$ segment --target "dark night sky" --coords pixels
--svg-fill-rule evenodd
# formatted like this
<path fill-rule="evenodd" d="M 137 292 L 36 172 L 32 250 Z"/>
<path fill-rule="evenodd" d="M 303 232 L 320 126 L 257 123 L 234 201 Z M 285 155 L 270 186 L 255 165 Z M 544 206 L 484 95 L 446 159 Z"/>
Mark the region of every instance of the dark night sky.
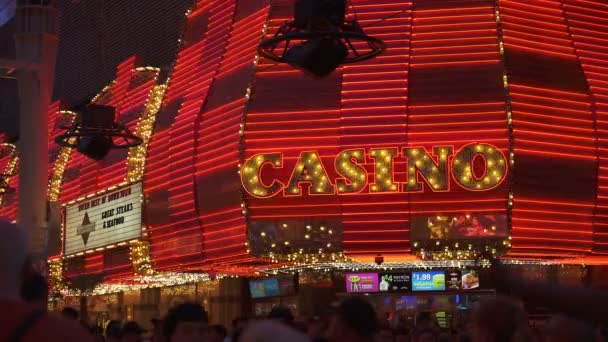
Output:
<path fill-rule="evenodd" d="M 57 60 L 54 99 L 61 99 L 73 104 L 80 102 L 97 93 L 100 89 L 114 78 L 115 68 L 121 61 L 134 54 L 138 55 L 143 64 L 160 67 L 170 67 L 174 60 L 179 36 L 184 20 L 184 13 L 194 0 L 146 0 L 145 2 L 128 0 L 59 0 L 60 16 L 60 42 Z M 0 79 L 0 131 L 15 135 L 18 130 L 18 105 L 16 81 L 12 80 Z M 13 21 L 0 28 L 0 58 L 14 58 Z"/>

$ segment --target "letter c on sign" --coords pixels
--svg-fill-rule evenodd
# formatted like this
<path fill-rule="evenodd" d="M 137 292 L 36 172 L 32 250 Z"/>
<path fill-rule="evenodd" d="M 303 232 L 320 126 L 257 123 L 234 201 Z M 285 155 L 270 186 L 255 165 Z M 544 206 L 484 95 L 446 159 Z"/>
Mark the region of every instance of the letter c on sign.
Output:
<path fill-rule="evenodd" d="M 453 160 L 453 175 L 456 182 L 465 189 L 475 191 L 485 191 L 495 188 L 503 182 L 507 174 L 507 164 L 506 157 L 494 146 L 487 144 L 480 143 L 478 144 L 472 144 L 464 146 L 456 155 Z M 483 158 L 485 165 L 485 171 L 483 175 L 475 175 L 474 164 L 477 157 Z"/>
<path fill-rule="evenodd" d="M 284 186 L 281 182 L 275 179 L 269 186 L 264 185 L 261 179 L 261 172 L 264 166 L 268 164 L 275 168 L 282 168 L 282 153 L 269 153 L 267 154 L 257 154 L 247 160 L 240 170 L 241 181 L 244 188 L 251 196 L 262 198 L 269 198 L 281 192 Z"/>

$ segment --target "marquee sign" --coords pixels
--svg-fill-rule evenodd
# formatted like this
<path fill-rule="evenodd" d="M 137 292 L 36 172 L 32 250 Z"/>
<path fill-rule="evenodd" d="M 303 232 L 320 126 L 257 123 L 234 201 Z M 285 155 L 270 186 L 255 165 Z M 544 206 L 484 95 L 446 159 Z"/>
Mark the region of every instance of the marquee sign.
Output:
<path fill-rule="evenodd" d="M 337 176 L 332 183 L 325 165 L 316 151 L 301 152 L 289 179 L 278 179 L 279 177 L 267 177 L 268 169 L 283 169 L 283 153 L 267 153 L 254 155 L 245 162 L 240 171 L 242 184 L 249 195 L 260 198 L 268 198 L 281 194 L 286 197 L 302 195 L 302 183 L 308 183 L 308 195 L 344 195 L 364 192 L 377 193 L 404 192 L 420 192 L 426 189 L 437 192 L 450 191 L 451 182 L 468 191 L 486 191 L 496 188 L 506 179 L 508 168 L 507 159 L 497 147 L 481 143 L 474 143 L 465 146 L 455 153 L 452 146 L 438 146 L 433 148 L 431 152 L 421 147 L 392 148 L 352 149 L 342 151 L 334 159 L 334 166 Z M 397 158 L 407 162 L 406 173 L 407 179 L 403 182 L 398 182 L 394 175 Z M 371 181 L 365 164 L 372 164 L 373 173 Z"/>
<path fill-rule="evenodd" d="M 66 206 L 65 240 L 65 254 L 68 255 L 102 247 L 121 242 L 139 238 L 141 234 L 142 214 L 142 183 L 136 183 L 125 187 L 116 189 L 94 197 L 87 198 L 86 200 L 73 203 Z"/>

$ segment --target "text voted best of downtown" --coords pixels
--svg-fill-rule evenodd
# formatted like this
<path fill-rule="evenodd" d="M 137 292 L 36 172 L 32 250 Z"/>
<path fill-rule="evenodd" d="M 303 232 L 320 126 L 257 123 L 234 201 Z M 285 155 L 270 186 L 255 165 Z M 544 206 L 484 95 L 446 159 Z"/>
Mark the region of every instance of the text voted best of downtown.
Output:
<path fill-rule="evenodd" d="M 133 210 L 133 203 L 127 203 L 129 204 L 120 205 L 114 208 L 103 211 L 101 215 L 103 222 L 102 228 L 110 228 L 125 222 L 125 218 L 124 214 Z M 81 204 L 77 207 L 79 212 L 121 199 L 131 195 L 131 188 L 120 190 Z"/>
<path fill-rule="evenodd" d="M 282 169 L 284 158 L 282 153 L 261 153 L 248 158 L 239 170 L 242 185 L 249 195 L 259 198 L 268 198 L 281 194 L 286 197 L 303 195 L 301 183 L 311 184 L 308 188 L 309 195 L 344 195 L 360 193 L 367 190 L 371 193 L 420 192 L 427 188 L 435 192 L 450 192 L 450 183 L 454 182 L 461 188 L 468 191 L 487 191 L 496 188 L 506 179 L 509 163 L 506 156 L 495 146 L 483 143 L 471 143 L 454 152 L 453 146 L 436 146 L 430 151 L 422 147 L 406 147 L 400 149 L 396 147 L 376 148 L 357 148 L 341 151 L 335 158 L 333 163 L 337 176 L 334 181 L 330 180 L 325 163 L 316 151 L 301 152 L 295 165 L 291 171 L 289 179 L 283 179 L 279 176 L 271 177 L 272 169 Z M 395 164 L 399 160 L 408 165 L 397 172 L 405 171 L 406 181 L 395 181 Z M 373 171 L 369 171 L 364 165 L 373 163 Z"/>

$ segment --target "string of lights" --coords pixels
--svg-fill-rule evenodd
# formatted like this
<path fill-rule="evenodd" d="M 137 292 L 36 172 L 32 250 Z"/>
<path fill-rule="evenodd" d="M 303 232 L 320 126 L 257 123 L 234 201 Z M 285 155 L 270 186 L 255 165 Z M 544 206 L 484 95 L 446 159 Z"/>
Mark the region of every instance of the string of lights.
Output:
<path fill-rule="evenodd" d="M 246 133 L 247 121 L 247 114 L 249 109 L 248 105 L 255 85 L 255 73 L 259 70 L 260 56 L 256 48 L 251 75 L 245 94 L 245 103 L 239 127 L 239 162 L 237 165 L 237 174 L 241 175 L 242 164 L 245 163 L 246 153 L 246 146 L 244 137 Z M 241 212 L 244 218 L 248 236 L 250 233 L 249 228 L 250 224 L 248 212 L 248 203 L 246 194 L 244 190 L 240 187 Z M 260 37 L 262 39 L 267 36 L 270 23 L 270 19 L 271 15 L 270 10 L 270 1 L 268 1 L 264 10 L 266 14 Z M 248 241 L 245 241 L 245 252 L 250 255 L 251 251 Z M 257 190 L 261 192 L 265 190 Z"/>
<path fill-rule="evenodd" d="M 11 180 L 16 173 L 16 169 L 19 161 L 19 156 L 17 151 L 17 147 L 13 144 L 7 143 L 0 143 L 0 149 L 5 157 L 2 159 L 7 159 L 6 165 L 4 169 L 0 175 L 0 206 L 2 208 L 3 202 L 10 191 Z"/>

